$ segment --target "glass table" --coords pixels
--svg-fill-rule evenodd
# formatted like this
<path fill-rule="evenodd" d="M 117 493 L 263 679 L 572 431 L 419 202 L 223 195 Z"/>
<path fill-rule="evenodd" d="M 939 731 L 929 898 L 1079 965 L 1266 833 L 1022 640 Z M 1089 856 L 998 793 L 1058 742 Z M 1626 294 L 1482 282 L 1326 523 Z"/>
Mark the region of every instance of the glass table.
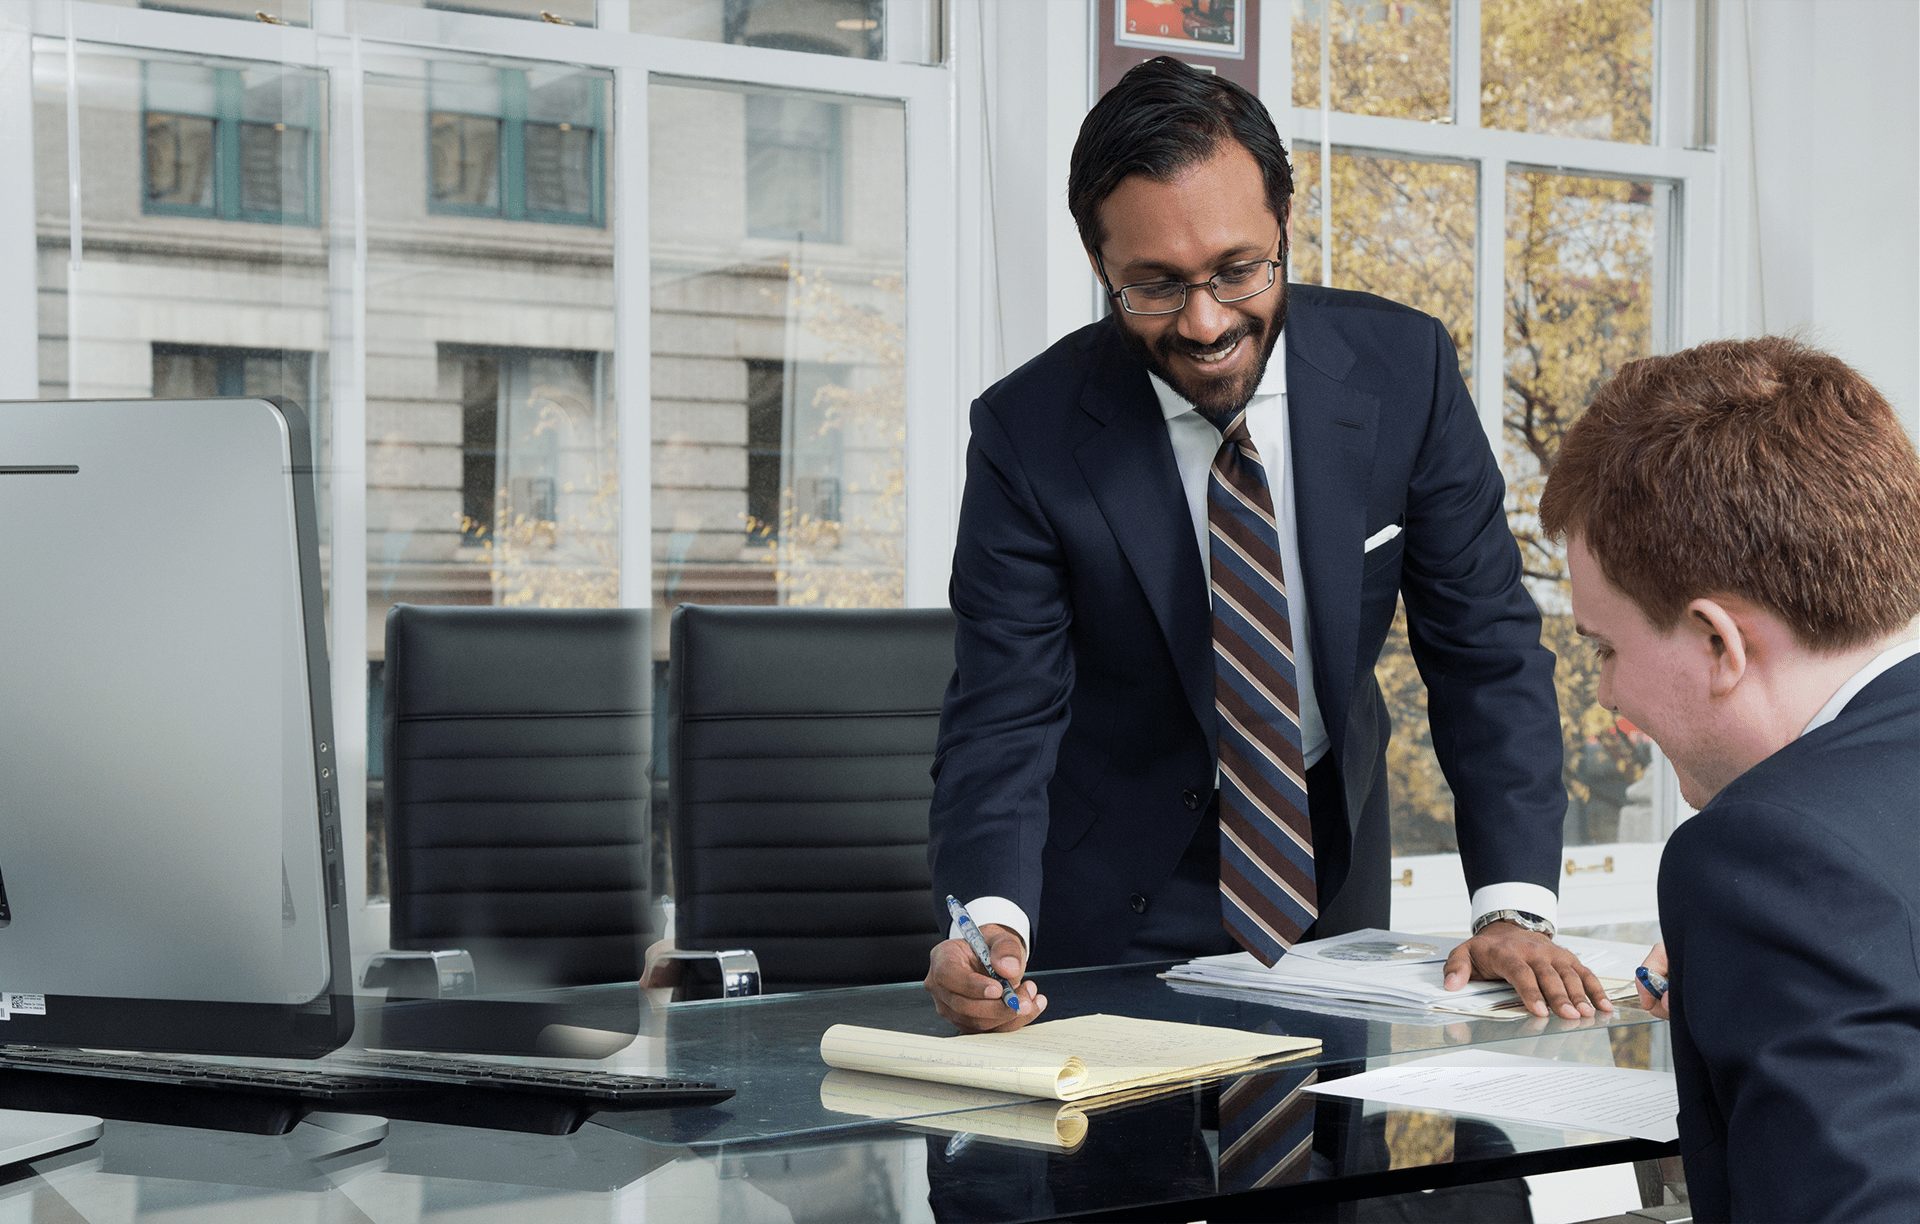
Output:
<path fill-rule="evenodd" d="M 317 1219 L 462 1220 L 863 1221 L 1209 1218 L 1326 1218 L 1332 1203 L 1396 1193 L 1490 1196 L 1469 1218 L 1495 1218 L 1503 1183 L 1521 1175 L 1650 1159 L 1670 1153 L 1672 1145 L 1316 1096 L 1308 1107 L 1310 1145 L 1279 1182 L 1222 1162 L 1222 1096 L 1237 1080 L 1185 1086 L 1154 1098 L 1090 1112 L 1077 1143 L 1011 1139 L 990 1115 L 1030 1106 L 961 1111 L 929 1101 L 924 1110 L 882 1121 L 833 1108 L 817 1046 L 825 1028 L 840 1021 L 934 1034 L 950 1031 L 915 984 L 655 1007 L 634 987 L 596 987 L 514 999 L 369 1005 L 361 1040 L 483 1048 L 517 1060 L 560 1061 L 561 1052 L 593 1055 L 593 1065 L 724 1081 L 737 1095 L 716 1107 L 601 1114 L 574 1135 L 548 1136 L 395 1121 L 382 1142 L 354 1148 L 304 1127 L 287 1136 L 257 1136 L 112 1121 L 99 1144 L 18 1169 L 0 1181 L 0 1218 L 119 1220 Z M 1176 988 L 1157 977 L 1164 964 L 1039 973 L 1051 1019 L 1102 1012 L 1311 1036 L 1323 1043 L 1318 1055 L 1257 1075 L 1282 1076 L 1310 1067 L 1328 1079 L 1408 1057 L 1471 1045 L 1607 1065 L 1665 1068 L 1665 1027 L 1635 1008 L 1589 1022 L 1471 1020 L 1330 1004 L 1311 1010 L 1246 997 Z"/>

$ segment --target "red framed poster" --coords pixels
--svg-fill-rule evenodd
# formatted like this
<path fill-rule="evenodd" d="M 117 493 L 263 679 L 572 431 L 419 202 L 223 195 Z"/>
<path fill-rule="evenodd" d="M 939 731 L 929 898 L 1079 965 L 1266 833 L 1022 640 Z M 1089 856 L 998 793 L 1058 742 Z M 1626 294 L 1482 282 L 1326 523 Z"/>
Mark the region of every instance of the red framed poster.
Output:
<path fill-rule="evenodd" d="M 1097 91 L 1103 95 L 1132 66 L 1159 55 L 1169 55 L 1197 68 L 1218 73 L 1257 93 L 1258 0 L 1094 0 L 1098 49 Z"/>

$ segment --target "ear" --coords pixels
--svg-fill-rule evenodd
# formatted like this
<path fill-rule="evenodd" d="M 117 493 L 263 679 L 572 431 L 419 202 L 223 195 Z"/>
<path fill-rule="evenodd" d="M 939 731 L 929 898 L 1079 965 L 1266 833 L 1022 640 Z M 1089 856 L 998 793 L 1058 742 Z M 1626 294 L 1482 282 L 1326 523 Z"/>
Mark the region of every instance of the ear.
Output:
<path fill-rule="evenodd" d="M 1728 696 L 1747 675 L 1749 660 L 1747 639 L 1734 615 L 1724 604 L 1710 598 L 1697 598 L 1688 604 L 1686 614 L 1690 627 L 1712 654 L 1709 674 L 1710 694 L 1716 698 Z"/>

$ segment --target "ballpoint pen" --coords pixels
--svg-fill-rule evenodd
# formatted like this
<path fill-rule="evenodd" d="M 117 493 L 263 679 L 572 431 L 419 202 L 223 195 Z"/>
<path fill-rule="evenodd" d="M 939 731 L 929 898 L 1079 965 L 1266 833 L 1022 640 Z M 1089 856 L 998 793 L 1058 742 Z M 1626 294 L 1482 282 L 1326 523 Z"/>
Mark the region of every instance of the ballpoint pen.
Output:
<path fill-rule="evenodd" d="M 984 972 L 1000 985 L 1003 999 L 1010 1010 L 1018 1011 L 1019 1004 L 1016 992 L 993 967 L 990 953 L 986 942 L 966 910 L 954 896 L 948 895 L 945 900 L 949 913 L 961 934 L 977 956 Z"/>
<path fill-rule="evenodd" d="M 1661 1000 L 1669 989 L 1669 981 L 1663 976 L 1643 965 L 1636 968 L 1635 975 L 1640 983 L 1657 1002 Z"/>

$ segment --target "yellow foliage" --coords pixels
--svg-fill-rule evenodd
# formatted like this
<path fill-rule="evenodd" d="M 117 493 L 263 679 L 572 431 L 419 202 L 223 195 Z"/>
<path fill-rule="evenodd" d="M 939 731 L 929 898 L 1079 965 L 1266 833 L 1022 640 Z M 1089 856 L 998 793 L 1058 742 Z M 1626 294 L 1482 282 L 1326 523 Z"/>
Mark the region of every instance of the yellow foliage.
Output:
<path fill-rule="evenodd" d="M 1537 530 L 1537 500 L 1566 431 L 1606 377 L 1652 348 L 1656 186 L 1513 167 L 1506 178 L 1504 341 L 1499 354 L 1475 351 L 1475 254 L 1479 221 L 1477 167 L 1336 148 L 1330 165 L 1332 285 L 1369 291 L 1431 312 L 1448 327 L 1470 384 L 1477 361 L 1500 360 L 1503 386 L 1497 454 L 1508 477 L 1507 515 L 1519 543 L 1526 583 L 1543 611 L 1543 642 L 1556 656 L 1568 787 L 1576 804 L 1588 796 L 1573 770 L 1589 735 L 1619 744 L 1614 718 L 1594 701 L 1597 667 L 1571 622 L 1563 549 Z M 1645 142 L 1650 135 L 1653 28 L 1649 0 L 1484 0 L 1481 112 L 1486 126 Z M 1441 0 L 1383 4 L 1330 0 L 1330 101 L 1337 110 L 1405 118 L 1446 119 L 1450 5 Z M 1453 799 L 1431 750 L 1424 688 L 1408 651 L 1401 613 L 1376 670 L 1394 722 L 1388 757 L 1396 855 L 1453 851 Z M 1293 145 L 1296 167 L 1293 279 L 1318 282 L 1322 273 L 1320 149 L 1302 140 Z M 1307 0 L 1293 26 L 1296 106 L 1319 105 L 1320 0 Z M 1642 767 L 1628 759 L 1622 770 L 1630 778 Z"/>

